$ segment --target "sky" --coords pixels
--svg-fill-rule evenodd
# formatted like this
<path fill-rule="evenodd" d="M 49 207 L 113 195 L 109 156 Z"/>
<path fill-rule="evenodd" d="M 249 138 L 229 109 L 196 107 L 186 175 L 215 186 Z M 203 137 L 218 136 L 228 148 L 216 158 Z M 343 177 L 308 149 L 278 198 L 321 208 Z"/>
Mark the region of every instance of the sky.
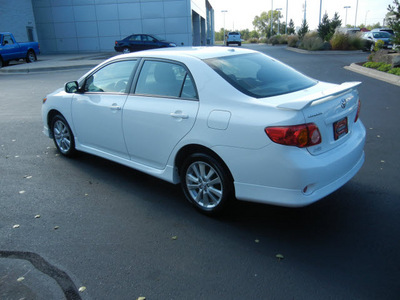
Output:
<path fill-rule="evenodd" d="M 236 30 L 249 29 L 250 31 L 254 29 L 252 22 L 255 16 L 259 15 L 264 11 L 268 12 L 271 8 L 271 2 L 273 5 L 273 10 L 280 8 L 282 16 L 281 22 L 286 22 L 286 10 L 288 14 L 287 20 L 293 19 L 295 27 L 300 27 L 304 16 L 303 6 L 306 1 L 306 19 L 310 30 L 317 29 L 319 21 L 320 4 L 322 1 L 321 19 L 325 12 L 331 20 L 335 12 L 338 12 L 343 26 L 346 19 L 346 10 L 347 10 L 347 24 L 355 25 L 358 27 L 361 23 L 369 25 L 378 23 L 383 24 L 383 19 L 388 11 L 387 8 L 389 4 L 393 4 L 393 0 L 295 0 L 210 0 L 214 9 L 215 23 L 215 30 L 218 31 L 224 27 L 224 17 L 225 19 L 225 27 L 229 30 Z M 357 20 L 356 19 L 356 9 L 358 1 Z M 285 7 L 288 1 L 288 9 Z M 351 6 L 347 9 L 343 6 Z M 228 10 L 224 13 L 220 11 Z"/>

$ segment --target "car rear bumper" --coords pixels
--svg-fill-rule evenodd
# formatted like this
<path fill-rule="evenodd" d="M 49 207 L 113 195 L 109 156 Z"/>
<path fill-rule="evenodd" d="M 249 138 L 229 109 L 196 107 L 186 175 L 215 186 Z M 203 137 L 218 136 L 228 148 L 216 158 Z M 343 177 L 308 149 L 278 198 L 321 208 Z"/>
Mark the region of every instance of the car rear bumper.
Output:
<path fill-rule="evenodd" d="M 235 182 L 236 199 L 242 200 L 289 207 L 301 207 L 309 205 L 321 199 L 337 190 L 349 181 L 361 168 L 365 160 L 365 155 L 362 151 L 362 155 L 355 165 L 346 173 L 332 182 L 316 190 L 312 190 L 308 195 L 304 190 L 296 189 L 289 189 L 272 187 L 260 185 L 254 185 L 246 183 Z M 313 188 L 312 183 L 307 188 L 312 189 Z"/>
<path fill-rule="evenodd" d="M 308 205 L 321 199 L 338 189 L 351 179 L 361 168 L 365 159 L 364 148 L 366 132 L 360 119 L 353 128 L 352 136 L 344 143 L 337 147 L 320 155 L 312 156 L 306 149 L 284 146 L 273 143 L 264 148 L 252 151 L 240 149 L 226 149 L 219 153 L 229 167 L 234 179 L 236 199 L 291 207 L 299 207 Z"/>

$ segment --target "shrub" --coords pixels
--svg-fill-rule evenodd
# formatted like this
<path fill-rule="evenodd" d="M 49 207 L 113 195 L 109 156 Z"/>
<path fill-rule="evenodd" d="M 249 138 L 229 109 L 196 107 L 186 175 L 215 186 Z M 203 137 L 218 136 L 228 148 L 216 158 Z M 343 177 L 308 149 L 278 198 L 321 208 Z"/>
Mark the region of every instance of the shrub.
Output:
<path fill-rule="evenodd" d="M 348 37 L 346 34 L 337 32 L 333 35 L 331 40 L 330 41 L 333 50 L 348 50 L 350 49 L 350 45 Z"/>
<path fill-rule="evenodd" d="M 396 68 L 394 68 L 388 71 L 388 73 L 400 76 L 400 68 L 398 67 Z"/>
<path fill-rule="evenodd" d="M 386 64 L 382 63 L 382 64 L 380 67 L 379 66 L 377 70 L 384 72 L 387 72 L 391 70 L 391 66 L 390 64 Z"/>
<path fill-rule="evenodd" d="M 279 35 L 278 38 L 279 44 L 288 44 L 288 35 Z"/>
<path fill-rule="evenodd" d="M 317 32 L 310 32 L 306 34 L 305 35 L 301 42 L 300 47 L 300 48 L 313 51 L 320 50 L 322 50 L 324 45 L 324 44 L 323 40 L 319 37 Z"/>
<path fill-rule="evenodd" d="M 271 45 L 275 45 L 279 44 L 279 40 L 278 36 L 275 35 L 275 36 L 270 37 L 269 39 L 269 43 L 273 44 Z"/>
<path fill-rule="evenodd" d="M 382 63 L 378 62 L 368 62 L 364 64 L 363 63 L 363 67 L 371 68 L 375 69 L 379 69 L 377 68 L 381 67 Z"/>
<path fill-rule="evenodd" d="M 350 46 L 350 50 L 361 50 L 363 49 L 365 45 L 364 46 L 365 41 L 359 35 L 355 34 L 352 34 L 348 36 L 349 44 Z"/>
<path fill-rule="evenodd" d="M 259 39 L 257 38 L 251 38 L 247 41 L 250 43 L 258 43 L 259 41 Z"/>
<path fill-rule="evenodd" d="M 330 43 L 329 42 L 325 42 L 324 41 L 322 50 L 332 50 L 332 47 Z"/>
<path fill-rule="evenodd" d="M 384 45 L 384 41 L 380 40 L 379 40 L 375 42 L 374 51 L 380 51 L 378 50 L 383 49 Z"/>
<path fill-rule="evenodd" d="M 291 35 L 287 37 L 287 42 L 289 47 L 296 47 L 296 45 L 299 40 L 298 36 L 296 35 Z"/>
<path fill-rule="evenodd" d="M 259 43 L 268 43 L 268 38 L 264 37 L 259 39 Z"/>

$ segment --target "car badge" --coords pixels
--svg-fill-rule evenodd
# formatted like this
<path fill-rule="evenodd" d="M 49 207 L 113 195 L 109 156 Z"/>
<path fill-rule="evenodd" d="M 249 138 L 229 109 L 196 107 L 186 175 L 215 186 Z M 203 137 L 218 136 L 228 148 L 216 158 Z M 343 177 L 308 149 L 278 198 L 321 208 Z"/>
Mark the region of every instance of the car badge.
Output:
<path fill-rule="evenodd" d="M 345 108 L 347 103 L 346 99 L 342 99 L 341 102 L 341 107 L 344 109 Z"/>

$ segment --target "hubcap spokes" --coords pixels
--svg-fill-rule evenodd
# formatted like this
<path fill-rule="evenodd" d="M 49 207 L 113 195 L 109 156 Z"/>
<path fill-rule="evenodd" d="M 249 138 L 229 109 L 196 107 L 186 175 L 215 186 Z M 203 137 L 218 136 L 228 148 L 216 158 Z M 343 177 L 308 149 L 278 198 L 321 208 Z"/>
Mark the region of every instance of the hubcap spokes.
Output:
<path fill-rule="evenodd" d="M 54 125 L 54 136 L 57 144 L 61 152 L 65 153 L 68 152 L 71 146 L 71 136 L 70 132 L 68 128 L 64 123 L 60 121 L 56 121 Z"/>
<path fill-rule="evenodd" d="M 188 167 L 186 175 L 186 185 L 189 193 L 191 197 L 196 203 L 202 207 L 207 208 L 212 208 L 218 205 L 222 199 L 223 191 L 223 187 L 222 182 L 220 177 L 213 167 L 204 162 L 194 162 Z"/>

